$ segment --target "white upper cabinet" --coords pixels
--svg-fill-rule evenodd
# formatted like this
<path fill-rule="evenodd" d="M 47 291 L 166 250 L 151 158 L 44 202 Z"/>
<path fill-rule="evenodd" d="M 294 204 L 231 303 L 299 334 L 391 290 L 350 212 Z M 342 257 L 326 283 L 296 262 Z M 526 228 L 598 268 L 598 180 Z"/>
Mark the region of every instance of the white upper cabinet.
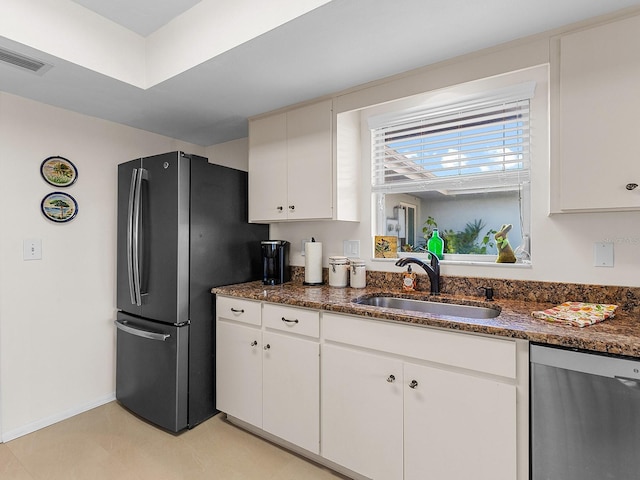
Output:
<path fill-rule="evenodd" d="M 553 131 L 551 212 L 589 211 L 619 211 L 640 209 L 640 187 L 632 186 L 640 183 L 640 162 L 637 151 L 636 141 L 640 132 L 640 96 L 637 89 L 640 84 L 640 15 L 560 36 L 555 44 L 553 64 L 557 95 L 554 99 L 556 125 Z"/>
<path fill-rule="evenodd" d="M 288 219 L 287 138 L 287 116 L 284 112 L 277 115 L 261 118 L 249 122 L 249 220 L 253 222 L 266 221 L 282 221 Z"/>
<path fill-rule="evenodd" d="M 329 219 L 338 220 L 357 220 L 353 202 L 348 206 L 340 207 L 339 202 L 345 203 L 342 190 L 349 189 L 356 192 L 357 184 L 353 168 L 345 167 L 345 163 L 356 163 L 358 158 L 341 159 L 342 165 L 338 168 L 333 142 L 333 112 L 331 99 L 283 112 L 250 120 L 249 127 L 249 221 L 267 223 L 284 221 Z M 344 176 L 349 174 L 355 178 L 348 179 Z"/>

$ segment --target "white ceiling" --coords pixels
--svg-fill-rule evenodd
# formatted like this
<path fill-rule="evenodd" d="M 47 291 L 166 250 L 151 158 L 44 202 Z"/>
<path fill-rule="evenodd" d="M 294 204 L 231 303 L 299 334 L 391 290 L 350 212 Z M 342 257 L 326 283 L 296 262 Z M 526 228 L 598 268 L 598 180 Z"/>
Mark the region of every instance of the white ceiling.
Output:
<path fill-rule="evenodd" d="M 47 0 L 30 0 L 38 9 L 38 26 L 46 25 L 48 32 L 28 32 L 34 22 L 19 13 L 24 0 L 5 0 L 16 8 L 4 8 L 0 22 L 0 46 L 51 63 L 53 67 L 41 76 L 0 63 L 0 90 L 71 110 L 206 146 L 246 136 L 248 117 L 484 48 L 625 8 L 640 6 L 639 0 L 306 0 L 306 13 L 300 11 L 301 0 L 268 0 L 279 13 L 292 8 L 291 19 L 277 19 L 251 36 L 230 38 L 249 22 L 261 23 L 266 11 L 253 14 L 255 7 L 265 8 L 265 0 L 234 0 L 232 7 L 224 0 L 58 0 L 74 6 L 65 20 L 68 26 L 56 29 L 62 20 L 46 8 Z M 62 42 L 73 23 L 93 18 L 81 14 L 86 9 L 121 38 L 124 27 L 130 31 L 132 45 L 142 45 L 149 56 L 156 39 L 174 35 L 179 52 L 174 57 L 193 57 L 192 62 L 174 70 L 157 84 L 140 86 L 104 72 L 121 60 L 112 56 L 97 57 L 99 63 L 77 59 L 77 45 L 67 45 L 69 55 L 64 54 Z M 181 44 L 185 23 L 210 36 L 216 31 L 225 32 L 217 53 L 206 53 L 204 61 L 198 59 L 211 45 L 199 43 L 197 35 L 188 45 Z M 50 35 L 51 42 L 29 43 L 22 34 L 26 32 Z M 201 12 L 211 12 L 214 7 L 224 14 L 203 18 Z M 102 38 L 94 45 L 110 47 Z"/>
<path fill-rule="evenodd" d="M 118 24 L 142 36 L 146 37 L 168 23 L 174 18 L 190 9 L 202 0 L 110 0 L 72 0 L 77 4 L 81 5 Z"/>

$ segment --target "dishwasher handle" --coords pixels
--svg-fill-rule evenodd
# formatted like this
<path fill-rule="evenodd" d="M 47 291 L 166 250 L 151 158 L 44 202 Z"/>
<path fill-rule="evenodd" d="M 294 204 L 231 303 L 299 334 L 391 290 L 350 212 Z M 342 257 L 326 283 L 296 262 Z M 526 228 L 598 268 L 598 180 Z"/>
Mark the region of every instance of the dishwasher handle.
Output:
<path fill-rule="evenodd" d="M 530 362 L 535 365 L 536 364 L 611 378 L 624 379 L 631 381 L 636 381 L 640 384 L 640 360 L 627 358 L 623 358 L 595 353 L 589 353 L 582 351 L 576 351 L 532 344 L 530 347 Z"/>
<path fill-rule="evenodd" d="M 165 341 L 171 336 L 168 334 L 154 332 L 134 327 L 127 325 L 126 321 L 122 322 L 115 320 L 114 323 L 116 327 L 124 332 L 140 337 L 153 340 L 161 341 Z"/>
<path fill-rule="evenodd" d="M 640 390 L 640 380 L 632 378 L 619 376 L 615 376 L 614 378 L 627 387 L 636 390 Z"/>

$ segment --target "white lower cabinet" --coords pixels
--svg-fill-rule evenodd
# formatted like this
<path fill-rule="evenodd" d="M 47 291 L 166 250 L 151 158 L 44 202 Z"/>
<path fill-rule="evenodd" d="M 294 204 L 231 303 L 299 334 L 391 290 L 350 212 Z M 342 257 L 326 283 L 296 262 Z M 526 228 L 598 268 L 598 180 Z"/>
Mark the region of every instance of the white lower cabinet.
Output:
<path fill-rule="evenodd" d="M 410 363 L 404 363 L 404 480 L 444 479 L 451 480 L 512 480 L 516 478 L 516 387 L 502 382 Z"/>
<path fill-rule="evenodd" d="M 299 452 L 357 478 L 389 480 L 525 480 L 528 475 L 528 350 L 525 342 L 329 313 L 312 310 L 224 297 L 217 297 L 217 408 L 269 435 L 286 441 L 285 446 L 300 448 Z"/>
<path fill-rule="evenodd" d="M 322 376 L 322 456 L 371 479 L 398 480 L 512 480 L 525 477 L 518 473 L 517 430 L 516 341 L 369 320 L 359 317 L 323 314 Z"/>
<path fill-rule="evenodd" d="M 322 455 L 329 460 L 372 479 L 401 479 L 403 470 L 403 393 L 402 362 L 392 358 L 333 345 L 322 345 Z"/>
<path fill-rule="evenodd" d="M 323 436 L 322 451 L 324 457 L 372 479 L 439 480 L 465 480 L 470 478 L 484 480 L 514 480 L 516 476 L 516 409 L 515 386 L 491 380 L 401 361 L 396 358 L 325 344 L 322 357 L 323 391 L 322 428 Z"/>
<path fill-rule="evenodd" d="M 276 333 L 264 332 L 263 343 L 268 349 L 264 351 L 263 364 L 263 426 L 264 430 L 316 454 L 319 453 L 319 409 L 320 396 L 319 391 L 319 342 Z"/>
<path fill-rule="evenodd" d="M 262 424 L 262 354 L 261 303 L 238 299 L 218 297 L 216 311 L 217 315 L 216 324 L 216 408 L 259 428 Z"/>
<path fill-rule="evenodd" d="M 216 409 L 315 454 L 319 453 L 320 438 L 319 427 L 320 403 L 319 352 L 319 313 L 315 311 L 282 306 L 226 297 L 217 297 L 216 339 Z M 252 323 L 247 324 L 249 312 L 253 312 Z"/>

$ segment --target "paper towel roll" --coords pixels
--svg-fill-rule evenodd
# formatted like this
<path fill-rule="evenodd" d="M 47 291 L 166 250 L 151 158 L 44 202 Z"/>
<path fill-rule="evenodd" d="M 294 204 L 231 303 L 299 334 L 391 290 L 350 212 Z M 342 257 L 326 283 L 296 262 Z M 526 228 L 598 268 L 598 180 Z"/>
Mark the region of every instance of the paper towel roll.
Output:
<path fill-rule="evenodd" d="M 322 284 L 323 281 L 322 276 L 322 242 L 305 242 L 305 284 Z"/>

